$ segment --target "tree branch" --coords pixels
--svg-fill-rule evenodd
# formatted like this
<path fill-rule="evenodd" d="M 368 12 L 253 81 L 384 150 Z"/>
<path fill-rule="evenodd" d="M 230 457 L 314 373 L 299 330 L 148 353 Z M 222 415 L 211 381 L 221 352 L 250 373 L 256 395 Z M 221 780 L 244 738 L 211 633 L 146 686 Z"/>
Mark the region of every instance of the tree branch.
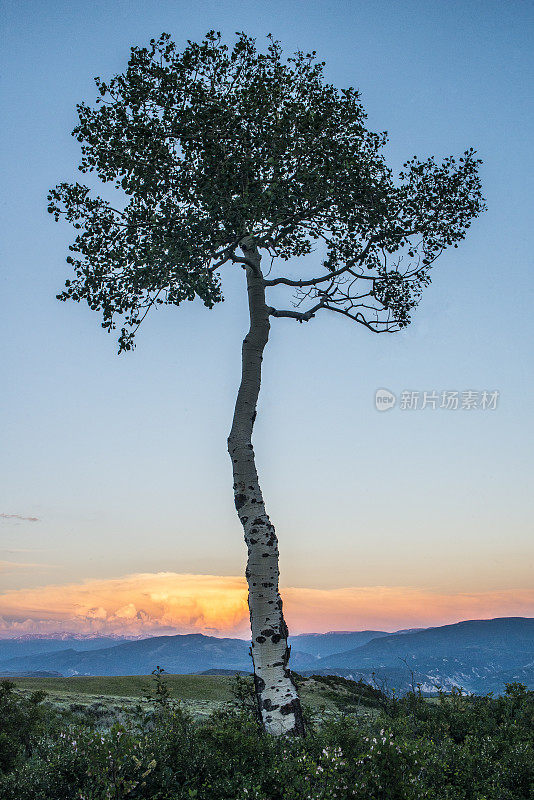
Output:
<path fill-rule="evenodd" d="M 295 319 L 300 322 L 306 322 L 313 318 L 318 310 L 326 306 L 323 300 L 322 300 L 306 312 L 301 312 L 289 310 L 281 310 L 270 307 L 268 309 L 270 316 L 283 318 L 282 317 Z"/>
<path fill-rule="evenodd" d="M 326 304 L 322 307 L 343 315 L 363 325 L 375 333 L 388 332 L 394 332 L 399 330 L 397 321 L 388 319 L 388 320 L 381 321 L 377 319 L 373 322 L 366 320 L 362 313 L 351 314 L 350 310 L 339 308 Z M 380 328 L 372 327 L 375 325 L 386 326 Z M 387 327 L 391 325 L 393 327 Z"/>
<path fill-rule="evenodd" d="M 264 282 L 266 286 L 285 285 L 300 288 L 307 286 L 312 286 L 332 279 L 348 271 L 350 272 L 357 263 L 361 263 L 369 251 L 372 244 L 372 238 L 371 238 L 360 255 L 339 269 L 322 276 L 316 278 L 304 280 L 295 280 L 283 277 L 267 280 Z M 373 281 L 377 279 L 373 276 L 359 275 L 356 273 L 352 273 L 355 277 Z"/>

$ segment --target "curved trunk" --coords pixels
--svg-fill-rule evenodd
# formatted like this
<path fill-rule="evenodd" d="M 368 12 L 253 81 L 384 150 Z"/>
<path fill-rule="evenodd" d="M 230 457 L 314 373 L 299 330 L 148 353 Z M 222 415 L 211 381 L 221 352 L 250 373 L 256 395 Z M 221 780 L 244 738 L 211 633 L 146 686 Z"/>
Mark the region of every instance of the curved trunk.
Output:
<path fill-rule="evenodd" d="M 287 643 L 288 631 L 284 618 L 279 590 L 278 544 L 274 528 L 267 515 L 258 479 L 253 448 L 251 440 L 260 386 L 263 351 L 268 340 L 270 326 L 268 308 L 265 301 L 265 290 L 260 265 L 261 257 L 252 239 L 246 238 L 241 245 L 247 261 L 246 271 L 250 317 L 250 328 L 242 345 L 242 374 L 228 446 L 233 468 L 235 505 L 243 528 L 248 551 L 246 574 L 249 592 L 249 603 L 252 637 L 252 654 L 256 695 L 263 726 L 270 734 L 304 734 L 304 727 L 298 694 L 287 666 L 290 650 Z"/>

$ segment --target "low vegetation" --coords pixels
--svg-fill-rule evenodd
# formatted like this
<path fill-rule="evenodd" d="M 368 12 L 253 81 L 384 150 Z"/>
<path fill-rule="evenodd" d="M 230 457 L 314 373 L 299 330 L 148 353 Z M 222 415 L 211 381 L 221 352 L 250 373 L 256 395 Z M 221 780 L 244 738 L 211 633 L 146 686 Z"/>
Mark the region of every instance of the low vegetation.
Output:
<path fill-rule="evenodd" d="M 167 676 L 156 670 L 150 686 L 147 678 L 72 679 L 47 696 L 39 687 L 44 681 L 3 681 L 0 685 L 0 800 L 344 800 L 528 800 L 534 792 L 534 692 L 517 683 L 507 685 L 503 697 L 444 695 L 427 702 L 417 690 L 399 699 L 376 688 L 332 676 L 299 679 L 308 727 L 306 738 L 275 738 L 264 733 L 255 715 L 251 679 L 207 676 Z M 194 702 L 212 703 L 207 713 L 195 713 Z M 79 681 L 77 696 L 72 681 Z"/>

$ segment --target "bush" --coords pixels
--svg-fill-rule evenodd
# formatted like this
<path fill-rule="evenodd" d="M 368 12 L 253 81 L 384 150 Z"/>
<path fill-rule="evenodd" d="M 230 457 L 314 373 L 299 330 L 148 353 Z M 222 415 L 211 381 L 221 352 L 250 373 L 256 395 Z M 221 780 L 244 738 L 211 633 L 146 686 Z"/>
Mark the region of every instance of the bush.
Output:
<path fill-rule="evenodd" d="M 8 680 L 1 680 L 0 685 L 0 774 L 5 773 L 13 769 L 21 759 L 31 756 L 36 742 L 46 729 L 46 717 L 42 704 L 47 695 L 43 692 L 34 692 L 27 700 L 15 691 L 15 684 Z"/>
<path fill-rule="evenodd" d="M 24 699 L 9 686 L 3 689 L 2 735 L 7 736 L 16 756 L 4 758 L 0 786 L 0 800 L 245 800 L 479 800 L 531 800 L 534 787 L 534 693 L 519 684 L 510 684 L 502 698 L 441 695 L 436 701 L 426 701 L 417 694 L 388 702 L 374 717 L 344 714 L 310 728 L 305 739 L 277 739 L 263 734 L 248 703 L 215 713 L 204 723 L 195 722 L 180 705 L 169 698 L 161 673 L 156 675 L 155 712 L 149 717 L 99 732 L 91 721 L 83 725 L 49 715 L 45 726 L 40 697 Z M 371 697 L 361 686 L 353 690 Z"/>

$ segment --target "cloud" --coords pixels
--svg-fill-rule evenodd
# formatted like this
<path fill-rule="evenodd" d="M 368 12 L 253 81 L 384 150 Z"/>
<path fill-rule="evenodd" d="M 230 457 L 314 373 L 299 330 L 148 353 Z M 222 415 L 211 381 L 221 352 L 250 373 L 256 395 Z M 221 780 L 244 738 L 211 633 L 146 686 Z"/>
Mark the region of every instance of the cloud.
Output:
<path fill-rule="evenodd" d="M 54 565 L 38 563 L 22 562 L 15 562 L 4 560 L 0 560 L 0 573 L 7 573 L 22 570 L 30 570 L 34 569 L 41 570 L 39 569 L 45 570 L 53 567 Z M 12 552 L 11 550 L 6 552 Z"/>
<path fill-rule="evenodd" d="M 0 513 L 0 519 L 11 519 L 34 522 L 40 521 L 38 517 L 25 516 L 17 514 L 12 514 Z"/>
<path fill-rule="evenodd" d="M 109 580 L 90 580 L 83 583 L 64 586 L 48 586 L 26 590 L 11 590 L 0 595 L 0 614 L 14 619 L 6 626 L 10 632 L 35 630 L 46 632 L 66 630 L 84 633 L 121 633 L 135 635 L 183 631 L 220 634 L 241 629 L 246 634 L 244 622 L 249 617 L 244 579 L 206 575 L 193 575 L 161 572 L 136 574 Z"/>
<path fill-rule="evenodd" d="M 26 632 L 45 633 L 64 631 L 86 634 L 120 634 L 138 636 L 158 634 L 200 632 L 209 634 L 247 637 L 249 621 L 245 578 L 238 577 L 161 572 L 135 574 L 113 579 L 92 580 L 64 586 L 51 585 L 33 589 L 7 591 L 0 595 L 0 635 L 11 636 Z M 334 589 L 286 588 L 282 590 L 286 617 L 292 633 L 313 631 L 375 629 L 388 630 L 446 624 L 466 619 L 506 616 L 532 616 L 534 609 L 534 590 L 513 590 L 465 593 L 445 593 L 411 587 L 384 587 L 376 586 Z"/>

